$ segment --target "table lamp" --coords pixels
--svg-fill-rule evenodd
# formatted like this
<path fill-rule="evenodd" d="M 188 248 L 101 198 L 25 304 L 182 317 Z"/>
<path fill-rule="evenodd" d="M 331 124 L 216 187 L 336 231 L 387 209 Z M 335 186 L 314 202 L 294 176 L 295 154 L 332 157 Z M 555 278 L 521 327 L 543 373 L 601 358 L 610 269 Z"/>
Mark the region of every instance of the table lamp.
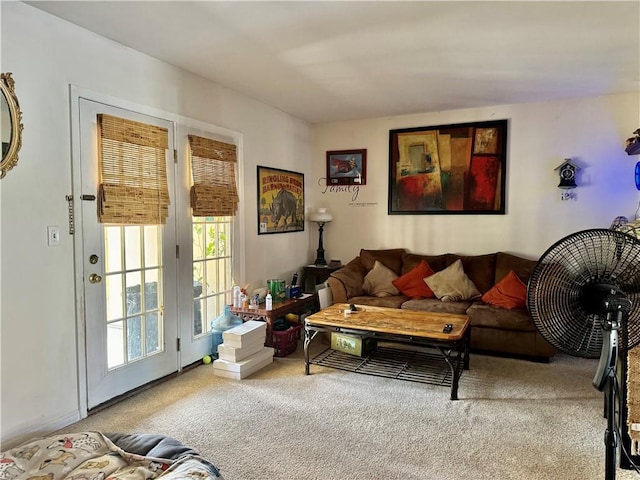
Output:
<path fill-rule="evenodd" d="M 317 266 L 326 266 L 327 263 L 324 257 L 323 238 L 323 232 L 325 224 L 333 220 L 332 214 L 328 213 L 326 208 L 318 208 L 316 212 L 312 212 L 309 217 L 309 220 L 318 224 L 319 228 L 319 242 L 317 252 L 317 257 L 314 263 Z"/>

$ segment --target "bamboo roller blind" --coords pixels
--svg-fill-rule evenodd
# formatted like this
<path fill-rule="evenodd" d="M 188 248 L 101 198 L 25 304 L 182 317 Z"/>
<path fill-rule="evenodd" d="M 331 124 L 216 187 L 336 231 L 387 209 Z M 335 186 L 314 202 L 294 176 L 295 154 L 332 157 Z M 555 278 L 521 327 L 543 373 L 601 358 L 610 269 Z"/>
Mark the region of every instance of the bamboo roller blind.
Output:
<path fill-rule="evenodd" d="M 193 182 L 190 193 L 190 198 L 193 216 L 197 217 L 218 216 L 235 216 L 239 199 L 236 186 L 235 167 L 237 162 L 235 145 L 193 135 L 188 136 L 191 152 L 191 163 Z"/>
<path fill-rule="evenodd" d="M 170 201 L 166 173 L 166 151 L 168 147 L 168 133 L 167 129 L 104 114 L 98 114 L 99 143 L 98 147 L 100 178 L 100 183 L 98 191 L 98 219 L 102 223 L 145 225 L 166 223 Z"/>

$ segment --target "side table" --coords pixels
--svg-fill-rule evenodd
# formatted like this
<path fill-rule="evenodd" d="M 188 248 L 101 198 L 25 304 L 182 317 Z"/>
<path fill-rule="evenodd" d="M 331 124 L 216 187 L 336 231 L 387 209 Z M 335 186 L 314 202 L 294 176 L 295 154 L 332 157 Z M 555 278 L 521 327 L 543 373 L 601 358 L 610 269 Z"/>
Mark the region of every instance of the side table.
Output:
<path fill-rule="evenodd" d="M 303 268 L 303 287 L 305 292 L 310 293 L 315 292 L 315 286 L 324 282 L 328 279 L 331 273 L 341 268 L 344 265 L 334 266 L 329 266 L 305 265 Z"/>
<path fill-rule="evenodd" d="M 245 321 L 254 320 L 265 321 L 267 324 L 266 339 L 265 346 L 273 346 L 272 333 L 272 327 L 274 320 L 289 313 L 298 314 L 304 313 L 307 309 L 314 312 L 319 310 L 318 296 L 315 294 L 305 294 L 301 297 L 297 298 L 286 299 L 280 302 L 273 302 L 273 310 L 267 310 L 263 308 L 253 308 L 231 307 L 230 311 Z"/>

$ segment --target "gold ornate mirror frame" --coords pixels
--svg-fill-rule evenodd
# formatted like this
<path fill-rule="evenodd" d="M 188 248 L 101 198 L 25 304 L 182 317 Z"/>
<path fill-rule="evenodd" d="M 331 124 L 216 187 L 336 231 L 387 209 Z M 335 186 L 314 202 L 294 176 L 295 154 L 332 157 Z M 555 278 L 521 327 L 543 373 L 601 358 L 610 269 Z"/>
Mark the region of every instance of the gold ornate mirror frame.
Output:
<path fill-rule="evenodd" d="M 14 81 L 10 73 L 2 73 L 0 76 L 0 90 L 1 94 L 0 101 L 1 113 L 0 129 L 2 148 L 2 157 L 0 161 L 0 179 L 4 178 L 7 172 L 17 164 L 18 160 L 18 153 L 22 144 L 22 134 L 23 126 L 21 122 L 22 116 L 14 88 Z"/>

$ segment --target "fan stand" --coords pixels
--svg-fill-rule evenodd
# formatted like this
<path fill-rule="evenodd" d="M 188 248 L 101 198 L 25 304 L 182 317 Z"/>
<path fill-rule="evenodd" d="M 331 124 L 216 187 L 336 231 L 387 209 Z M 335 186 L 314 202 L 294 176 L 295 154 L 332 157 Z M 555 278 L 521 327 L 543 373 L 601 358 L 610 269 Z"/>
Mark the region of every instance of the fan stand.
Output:
<path fill-rule="evenodd" d="M 618 335 L 617 326 L 604 331 L 603 346 L 603 358 L 609 358 L 609 367 L 606 368 L 606 375 L 602 380 L 598 380 L 604 383 L 602 391 L 606 388 L 605 399 L 606 408 L 607 426 L 604 439 L 605 447 L 605 480 L 615 480 L 616 476 L 616 457 L 618 442 L 615 421 L 615 408 L 616 402 L 615 383 L 617 372 L 617 339 Z M 598 375 L 597 373 L 594 379 L 594 386 Z M 611 337 L 608 343 L 606 337 Z"/>
<path fill-rule="evenodd" d="M 600 391 L 606 391 L 605 396 L 607 427 L 604 440 L 606 452 L 605 461 L 605 480 L 616 480 L 616 457 L 618 440 L 615 417 L 616 395 L 617 361 L 619 353 L 618 330 L 627 320 L 630 301 L 625 298 L 615 297 L 610 297 L 605 303 L 607 311 L 605 319 L 602 324 L 603 332 L 602 351 L 599 364 L 593 382 L 593 386 Z"/>

